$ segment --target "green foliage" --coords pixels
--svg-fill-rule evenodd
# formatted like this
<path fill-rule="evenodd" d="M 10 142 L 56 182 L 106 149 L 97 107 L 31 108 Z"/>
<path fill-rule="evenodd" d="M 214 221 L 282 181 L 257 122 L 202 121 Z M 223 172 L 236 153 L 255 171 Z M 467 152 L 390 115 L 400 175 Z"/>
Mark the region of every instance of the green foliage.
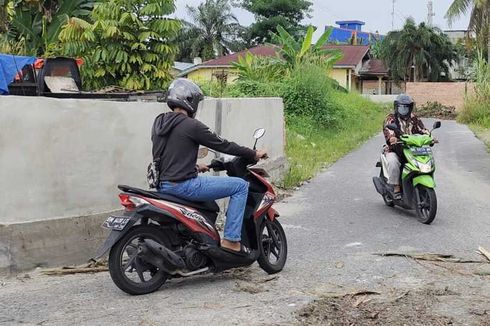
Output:
<path fill-rule="evenodd" d="M 305 28 L 301 25 L 301 21 L 308 16 L 311 11 L 312 2 L 305 0 L 242 0 L 242 6 L 254 15 L 257 21 L 250 26 L 251 37 L 256 45 L 271 41 L 272 33 L 276 31 L 277 27 L 281 26 L 291 34 L 297 36 L 302 35 Z"/>
<path fill-rule="evenodd" d="M 456 49 L 445 34 L 437 28 L 432 28 L 423 23 L 417 26 L 412 19 L 408 19 L 405 24 L 402 30 L 390 32 L 382 42 L 381 57 L 390 69 L 391 76 L 394 80 L 401 81 L 411 80 L 418 81 L 422 80 L 435 81 L 439 81 L 449 77 L 449 68 L 458 57 Z"/>
<path fill-rule="evenodd" d="M 371 44 L 370 48 L 370 52 L 374 59 L 381 59 L 382 55 L 382 41 L 380 41 L 378 40 Z"/>
<path fill-rule="evenodd" d="M 92 9 L 94 1 L 84 0 L 62 0 L 54 1 L 44 0 L 42 1 L 17 1 L 13 2 L 15 6 L 15 12 L 10 19 L 9 24 L 9 36 L 15 41 L 20 41 L 24 42 L 28 52 L 35 55 L 46 56 L 58 53 L 59 48 L 57 47 L 58 39 L 62 26 L 67 22 L 70 17 L 87 17 Z"/>
<path fill-rule="evenodd" d="M 359 95 L 352 93 L 348 94 L 337 92 L 333 92 L 329 95 L 333 105 L 343 112 L 344 118 L 340 120 L 337 128 L 320 128 L 314 119 L 308 116 L 289 116 L 286 123 L 287 131 L 287 155 L 290 167 L 282 185 L 287 188 L 295 187 L 304 181 L 312 178 L 320 169 L 330 165 L 352 150 L 361 145 L 364 141 L 380 131 L 381 123 L 385 117 L 387 111 L 370 101 L 363 98 Z"/>
<path fill-rule="evenodd" d="M 9 28 L 9 23 L 11 19 L 15 12 L 14 9 L 14 1 L 10 0 L 0 0 L 0 33 L 4 33 L 8 32 Z"/>
<path fill-rule="evenodd" d="M 293 70 L 291 77 L 283 85 L 281 92 L 286 110 L 287 116 L 309 116 L 319 125 L 324 127 L 329 126 L 335 126 L 341 116 L 337 106 L 331 100 L 333 89 L 331 79 L 327 77 L 326 73 L 314 65 L 302 65 Z"/>
<path fill-rule="evenodd" d="M 237 62 L 232 63 L 233 67 L 236 68 L 239 73 L 238 81 L 242 82 L 244 81 L 267 82 L 274 82 L 284 77 L 287 72 L 286 62 L 278 57 L 260 57 L 252 55 L 249 51 L 245 56 L 239 57 Z"/>
<path fill-rule="evenodd" d="M 490 0 L 454 0 L 447 12 L 446 17 L 450 24 L 456 19 L 470 11 L 470 16 L 469 29 L 476 33 L 476 42 L 479 50 L 487 54 L 487 62 L 490 62 Z"/>
<path fill-rule="evenodd" d="M 292 68 L 298 65 L 307 63 L 321 66 L 328 70 L 332 68 L 334 63 L 341 58 L 341 52 L 324 49 L 324 46 L 327 42 L 333 30 L 329 29 L 322 34 L 316 43 L 312 45 L 312 40 L 315 29 L 313 26 L 309 26 L 303 39 L 299 41 L 282 27 L 278 25 L 277 34 L 273 34 L 272 39 L 274 43 L 278 45 L 279 54 L 282 59 L 286 61 L 288 65 Z"/>
<path fill-rule="evenodd" d="M 231 95 L 266 96 L 279 96 L 283 98 L 287 116 L 310 116 L 321 126 L 334 126 L 340 117 L 339 112 L 329 99 L 330 92 L 336 88 L 336 82 L 328 77 L 328 73 L 340 56 L 337 52 L 328 51 L 323 48 L 330 35 L 331 31 L 326 31 L 313 46 L 312 39 L 314 31 L 314 27 L 309 27 L 303 39 L 297 39 L 279 25 L 278 34 L 274 34 L 274 40 L 277 45 L 278 56 L 274 58 L 267 58 L 255 57 L 249 53 L 239 59 L 234 66 L 238 72 L 238 80 L 232 87 Z"/>
<path fill-rule="evenodd" d="M 188 61 L 194 57 L 200 57 L 204 60 L 210 59 L 228 54 L 231 48 L 237 50 L 237 38 L 244 33 L 244 28 L 238 24 L 237 18 L 232 14 L 230 0 L 206 0 L 197 7 L 187 6 L 187 12 L 192 21 L 183 23 L 183 28 L 177 38 L 179 49 L 178 59 Z"/>
<path fill-rule="evenodd" d="M 25 39 L 14 40 L 8 37 L 8 35 L 4 34 L 0 34 L 0 53 L 19 55 L 30 55 L 33 53 L 28 53 L 26 48 Z"/>
<path fill-rule="evenodd" d="M 75 18 L 70 19 L 63 29 L 60 35 L 64 52 L 71 56 L 82 56 L 86 61 L 82 68 L 85 85 L 91 88 L 98 88 L 109 85 L 117 85 L 128 89 L 137 90 L 162 89 L 172 77 L 170 73 L 177 48 L 172 42 L 180 28 L 180 22 L 166 17 L 175 11 L 174 0 L 110 0 L 97 4 L 91 14 L 91 22 Z"/>
<path fill-rule="evenodd" d="M 485 103 L 490 104 L 490 62 L 485 62 L 482 52 L 480 52 L 478 58 L 475 63 L 475 67 L 476 75 L 475 84 L 476 98 L 477 100 Z"/>
<path fill-rule="evenodd" d="M 476 77 L 475 84 L 475 95 L 467 99 L 463 110 L 458 117 L 461 122 L 473 124 L 486 128 L 490 128 L 490 63 L 486 63 L 481 52 L 480 55 L 475 64 Z"/>

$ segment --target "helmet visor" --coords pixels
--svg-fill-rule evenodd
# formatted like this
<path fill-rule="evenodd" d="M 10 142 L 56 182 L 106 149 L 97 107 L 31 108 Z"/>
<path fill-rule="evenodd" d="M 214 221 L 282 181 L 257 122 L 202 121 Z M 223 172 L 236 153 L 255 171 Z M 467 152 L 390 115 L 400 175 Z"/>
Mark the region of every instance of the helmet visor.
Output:
<path fill-rule="evenodd" d="M 408 115 L 410 112 L 410 105 L 403 104 L 399 104 L 401 105 L 398 105 L 397 110 L 399 115 L 404 116 Z"/>

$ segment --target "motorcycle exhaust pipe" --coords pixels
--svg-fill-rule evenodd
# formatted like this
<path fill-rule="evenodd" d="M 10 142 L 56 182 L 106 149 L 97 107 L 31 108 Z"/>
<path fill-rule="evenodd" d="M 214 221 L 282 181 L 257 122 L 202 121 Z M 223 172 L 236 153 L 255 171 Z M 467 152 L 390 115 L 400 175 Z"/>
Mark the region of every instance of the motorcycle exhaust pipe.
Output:
<path fill-rule="evenodd" d="M 145 239 L 140 247 L 144 252 L 144 247 L 148 248 L 150 252 L 160 258 L 162 258 L 164 263 L 166 263 L 165 269 L 171 268 L 172 270 L 181 269 L 185 269 L 186 265 L 184 260 L 179 256 L 164 246 L 153 240 L 149 239 Z M 163 266 L 158 266 L 160 262 L 155 262 L 159 268 Z"/>

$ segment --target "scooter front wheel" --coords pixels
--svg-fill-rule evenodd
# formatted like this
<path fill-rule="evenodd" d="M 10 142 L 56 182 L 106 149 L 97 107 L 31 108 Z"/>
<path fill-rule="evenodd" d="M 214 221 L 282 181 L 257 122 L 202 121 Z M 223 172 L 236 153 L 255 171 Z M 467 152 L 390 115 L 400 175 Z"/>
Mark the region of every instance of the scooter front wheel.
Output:
<path fill-rule="evenodd" d="M 431 224 L 436 217 L 437 209 L 437 199 L 436 194 L 434 189 L 419 185 L 416 189 L 416 196 L 418 196 L 418 201 L 416 197 L 416 211 L 418 220 L 422 223 L 427 224 Z"/>
<path fill-rule="evenodd" d="M 259 232 L 260 237 L 259 240 L 259 248 L 260 254 L 258 259 L 258 263 L 261 268 L 269 274 L 274 274 L 283 270 L 287 257 L 287 242 L 285 233 L 281 225 L 278 220 L 271 221 L 266 218 L 261 224 Z"/>

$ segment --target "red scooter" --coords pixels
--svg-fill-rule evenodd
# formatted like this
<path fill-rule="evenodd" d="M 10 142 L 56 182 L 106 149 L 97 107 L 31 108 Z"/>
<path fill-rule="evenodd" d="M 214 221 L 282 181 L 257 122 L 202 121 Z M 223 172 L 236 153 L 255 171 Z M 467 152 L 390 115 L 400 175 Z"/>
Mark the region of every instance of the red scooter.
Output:
<path fill-rule="evenodd" d="M 285 232 L 277 219 L 279 215 L 272 207 L 276 198 L 272 185 L 265 179 L 269 175 L 262 169 L 253 167 L 257 162 L 237 157 L 227 161 L 222 158 L 213 160 L 208 167 L 215 171 L 226 171 L 228 175 L 242 178 L 250 183 L 249 193 L 242 228 L 242 243 L 252 251 L 248 256 L 237 255 L 220 249 L 220 235 L 214 225 L 220 210 L 216 202 L 193 202 L 172 196 L 122 185 L 118 187 L 122 192 L 119 196 L 121 204 L 125 208 L 124 213 L 116 216 L 110 216 L 102 226 L 111 229 L 109 236 L 98 250 L 95 258 L 100 258 L 109 250 L 109 269 L 112 280 L 123 291 L 133 295 L 147 294 L 158 290 L 168 278 L 187 277 L 199 274 L 224 271 L 228 269 L 250 265 L 257 261 L 262 269 L 270 274 L 277 273 L 283 269 L 287 258 L 287 244 Z M 256 141 L 264 135 L 265 129 L 257 129 L 254 135 Z"/>

